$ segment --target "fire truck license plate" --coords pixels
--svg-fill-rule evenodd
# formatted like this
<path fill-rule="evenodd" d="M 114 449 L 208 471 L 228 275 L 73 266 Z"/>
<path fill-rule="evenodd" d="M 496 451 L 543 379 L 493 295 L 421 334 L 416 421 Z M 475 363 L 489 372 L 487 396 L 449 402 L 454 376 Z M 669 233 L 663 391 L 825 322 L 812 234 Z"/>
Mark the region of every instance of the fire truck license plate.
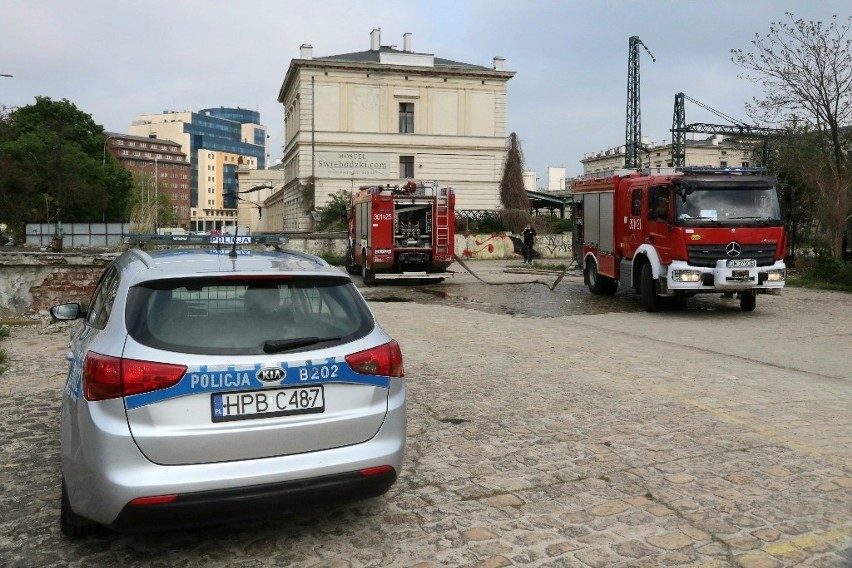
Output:
<path fill-rule="evenodd" d="M 727 261 L 727 266 L 730 268 L 750 268 L 756 266 L 756 261 L 753 259 L 732 259 Z"/>
<path fill-rule="evenodd" d="M 211 395 L 212 417 L 213 422 L 219 422 L 258 418 L 268 418 L 280 416 L 299 414 L 320 413 L 324 412 L 324 392 L 322 384 L 310 387 L 236 392 L 228 393 L 215 393 Z"/>

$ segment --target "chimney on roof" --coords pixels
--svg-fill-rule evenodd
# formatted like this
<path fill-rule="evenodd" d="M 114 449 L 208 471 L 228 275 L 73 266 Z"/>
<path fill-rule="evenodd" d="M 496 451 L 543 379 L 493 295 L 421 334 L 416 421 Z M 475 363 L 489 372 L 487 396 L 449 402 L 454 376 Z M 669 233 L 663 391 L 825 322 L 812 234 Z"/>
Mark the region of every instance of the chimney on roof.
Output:
<path fill-rule="evenodd" d="M 371 32 L 370 37 L 371 51 L 379 51 L 381 44 L 381 32 L 380 28 L 376 28 Z"/>
<path fill-rule="evenodd" d="M 300 59 L 312 60 L 312 45 L 308 44 L 302 44 L 300 47 Z"/>
<path fill-rule="evenodd" d="M 408 32 L 403 35 L 403 51 L 408 52 L 412 52 L 412 33 Z"/>
<path fill-rule="evenodd" d="M 493 69 L 496 70 L 501 71 L 505 69 L 505 58 L 500 56 L 495 56 L 493 59 Z"/>

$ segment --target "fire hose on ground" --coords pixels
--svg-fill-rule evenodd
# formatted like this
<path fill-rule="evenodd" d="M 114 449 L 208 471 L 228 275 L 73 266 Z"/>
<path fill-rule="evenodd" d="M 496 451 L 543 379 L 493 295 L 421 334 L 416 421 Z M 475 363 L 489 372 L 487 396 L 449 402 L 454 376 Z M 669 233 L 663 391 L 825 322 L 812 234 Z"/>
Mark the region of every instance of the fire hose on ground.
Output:
<path fill-rule="evenodd" d="M 566 274 L 569 268 L 573 263 L 573 258 L 571 259 L 572 263 L 567 263 L 562 271 L 553 283 L 548 283 L 541 280 L 507 282 L 487 282 L 470 269 L 462 259 L 458 255 L 454 254 L 454 258 L 466 271 L 483 284 L 490 285 L 506 285 L 529 284 L 541 284 L 547 286 L 552 292 L 562 280 Z"/>

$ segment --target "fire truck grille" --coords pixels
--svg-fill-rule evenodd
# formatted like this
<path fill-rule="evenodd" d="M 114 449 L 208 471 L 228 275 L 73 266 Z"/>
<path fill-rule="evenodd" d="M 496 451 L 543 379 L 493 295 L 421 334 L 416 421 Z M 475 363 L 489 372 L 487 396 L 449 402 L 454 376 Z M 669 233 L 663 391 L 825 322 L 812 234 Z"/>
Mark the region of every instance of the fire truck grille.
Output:
<path fill-rule="evenodd" d="M 726 245 L 699 245 L 687 247 L 688 260 L 690 265 L 704 267 L 714 267 L 717 260 L 730 258 L 726 253 Z M 771 266 L 775 261 L 776 244 L 769 244 L 747 245 L 745 244 L 741 246 L 741 252 L 738 257 L 744 259 L 754 259 L 758 266 Z"/>

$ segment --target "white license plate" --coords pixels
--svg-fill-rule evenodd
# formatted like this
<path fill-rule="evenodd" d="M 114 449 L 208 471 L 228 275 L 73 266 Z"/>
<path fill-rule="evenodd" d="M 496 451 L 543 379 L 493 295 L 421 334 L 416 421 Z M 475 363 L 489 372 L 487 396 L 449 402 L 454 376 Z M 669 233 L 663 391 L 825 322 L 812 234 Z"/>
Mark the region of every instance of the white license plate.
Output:
<path fill-rule="evenodd" d="M 753 259 L 728 259 L 727 262 L 727 268 L 751 268 L 756 266 L 756 261 Z"/>
<path fill-rule="evenodd" d="M 211 395 L 212 417 L 213 422 L 219 422 L 258 418 L 267 418 L 297 414 L 320 413 L 324 412 L 324 392 L 322 384 L 308 387 L 277 389 L 270 389 L 225 393 L 215 393 Z"/>

